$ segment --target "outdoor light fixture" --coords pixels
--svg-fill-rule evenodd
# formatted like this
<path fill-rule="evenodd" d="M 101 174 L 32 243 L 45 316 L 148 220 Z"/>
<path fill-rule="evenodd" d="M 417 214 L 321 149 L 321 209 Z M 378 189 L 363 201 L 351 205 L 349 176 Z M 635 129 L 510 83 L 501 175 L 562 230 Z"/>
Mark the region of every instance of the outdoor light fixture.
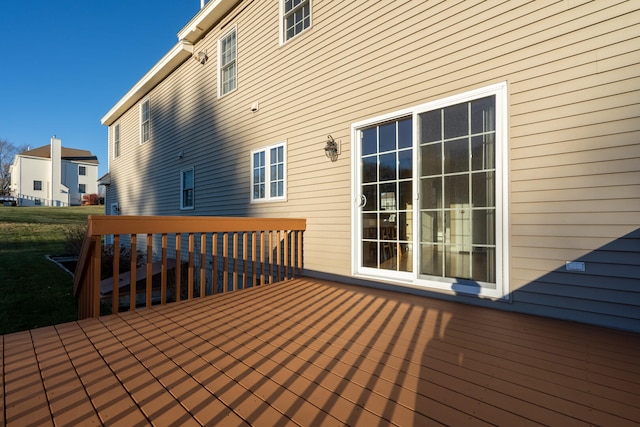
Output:
<path fill-rule="evenodd" d="M 331 135 L 328 135 L 326 144 L 324 148 L 325 153 L 328 158 L 333 162 L 337 161 L 338 155 L 338 145 L 334 139 Z"/>
<path fill-rule="evenodd" d="M 194 59 L 196 59 L 199 63 L 204 65 L 207 62 L 208 58 L 206 51 L 199 51 L 196 58 L 194 55 Z"/>

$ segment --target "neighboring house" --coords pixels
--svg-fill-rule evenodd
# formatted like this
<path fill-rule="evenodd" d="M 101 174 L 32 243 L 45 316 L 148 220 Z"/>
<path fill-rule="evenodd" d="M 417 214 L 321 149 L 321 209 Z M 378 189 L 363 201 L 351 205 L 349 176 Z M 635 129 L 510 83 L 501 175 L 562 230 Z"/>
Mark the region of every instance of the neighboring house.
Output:
<path fill-rule="evenodd" d="M 81 205 L 83 195 L 98 193 L 97 175 L 98 171 L 98 159 L 90 151 L 63 147 L 60 140 L 54 136 L 51 140 L 50 144 L 17 154 L 11 167 L 11 192 L 21 206 L 58 206 Z"/>
<path fill-rule="evenodd" d="M 626 1 L 374 1 L 210 1 L 178 34 L 178 43 L 101 119 L 109 128 L 109 164 L 106 212 L 128 215 L 203 215 L 300 217 L 308 219 L 304 242 L 305 272 L 309 275 L 516 311 L 640 331 L 640 3 Z"/>

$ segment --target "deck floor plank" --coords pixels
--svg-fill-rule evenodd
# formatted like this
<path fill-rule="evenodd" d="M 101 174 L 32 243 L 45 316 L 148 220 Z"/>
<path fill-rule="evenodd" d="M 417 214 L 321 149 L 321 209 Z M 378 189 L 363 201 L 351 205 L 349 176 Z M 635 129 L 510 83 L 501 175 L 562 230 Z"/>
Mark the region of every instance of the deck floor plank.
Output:
<path fill-rule="evenodd" d="M 398 425 L 640 425 L 640 335 L 573 323 L 313 279 L 303 278 L 241 291 L 50 327 L 0 337 L 0 423 L 9 426 L 36 425 L 299 425 Z"/>

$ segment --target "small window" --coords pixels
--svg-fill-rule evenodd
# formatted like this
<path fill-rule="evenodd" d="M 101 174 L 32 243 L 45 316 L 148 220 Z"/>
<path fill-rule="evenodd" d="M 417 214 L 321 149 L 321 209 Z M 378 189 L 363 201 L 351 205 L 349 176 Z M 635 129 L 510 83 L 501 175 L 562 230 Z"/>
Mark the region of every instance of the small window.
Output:
<path fill-rule="evenodd" d="M 284 0 L 281 7 L 281 18 L 280 22 L 281 28 L 281 43 L 285 42 L 299 34 L 311 26 L 311 0 Z"/>
<path fill-rule="evenodd" d="M 79 166 L 79 175 L 82 176 L 86 176 L 86 166 Z"/>
<path fill-rule="evenodd" d="M 86 184 L 79 184 L 79 193 L 83 194 L 86 193 Z"/>
<path fill-rule="evenodd" d="M 147 143 L 150 139 L 150 99 L 145 99 L 140 106 L 140 121 L 141 125 L 140 132 L 140 139 L 141 143 Z"/>
<path fill-rule="evenodd" d="M 116 158 L 120 156 L 120 125 L 119 123 L 114 126 L 113 135 L 113 157 Z"/>
<path fill-rule="evenodd" d="M 281 143 L 258 150 L 252 152 L 251 164 L 252 172 L 252 194 L 251 198 L 252 202 L 271 201 L 286 200 L 286 148 L 285 143 Z"/>
<path fill-rule="evenodd" d="M 191 169 L 181 170 L 181 202 L 180 209 L 194 209 L 194 170 L 192 167 Z"/>
<path fill-rule="evenodd" d="M 42 189 L 42 181 L 38 180 L 34 180 L 33 183 L 33 190 L 36 191 L 41 191 Z"/>
<path fill-rule="evenodd" d="M 222 96 L 236 89 L 237 85 L 237 48 L 236 28 L 234 28 L 224 35 L 219 41 L 219 59 L 218 63 L 219 73 L 219 96 Z"/>

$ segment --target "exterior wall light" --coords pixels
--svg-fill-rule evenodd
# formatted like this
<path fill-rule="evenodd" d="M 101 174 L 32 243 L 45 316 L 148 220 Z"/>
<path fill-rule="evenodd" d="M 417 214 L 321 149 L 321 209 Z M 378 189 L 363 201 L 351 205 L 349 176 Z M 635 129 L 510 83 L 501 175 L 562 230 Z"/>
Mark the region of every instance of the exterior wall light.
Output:
<path fill-rule="evenodd" d="M 326 144 L 324 148 L 325 153 L 328 158 L 333 162 L 337 161 L 338 155 L 338 144 L 331 135 L 328 135 Z"/>

